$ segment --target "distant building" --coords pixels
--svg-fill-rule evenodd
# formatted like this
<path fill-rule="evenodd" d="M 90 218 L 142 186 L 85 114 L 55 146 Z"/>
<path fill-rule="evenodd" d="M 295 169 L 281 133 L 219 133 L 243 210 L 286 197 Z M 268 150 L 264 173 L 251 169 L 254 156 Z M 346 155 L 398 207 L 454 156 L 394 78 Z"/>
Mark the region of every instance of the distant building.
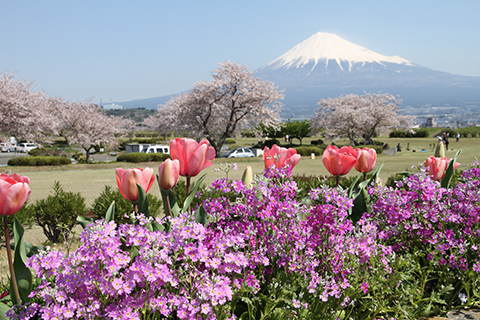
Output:
<path fill-rule="evenodd" d="M 106 110 L 119 110 L 124 108 L 120 105 L 114 104 L 113 102 L 107 105 L 102 106 L 103 109 Z"/>
<path fill-rule="evenodd" d="M 424 123 L 422 127 L 428 128 L 435 127 L 436 127 L 436 124 L 433 117 L 428 117 L 430 118 L 427 118 L 425 123 Z"/>

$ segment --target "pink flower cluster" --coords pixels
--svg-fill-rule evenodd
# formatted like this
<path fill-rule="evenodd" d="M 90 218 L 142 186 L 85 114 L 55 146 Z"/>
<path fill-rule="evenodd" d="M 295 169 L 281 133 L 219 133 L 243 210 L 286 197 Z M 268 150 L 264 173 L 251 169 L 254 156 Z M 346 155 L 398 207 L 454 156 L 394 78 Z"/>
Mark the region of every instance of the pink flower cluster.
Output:
<path fill-rule="evenodd" d="M 398 182 L 397 188 L 373 186 L 368 189 L 370 198 L 369 211 L 354 225 L 349 218 L 349 210 L 354 203 L 342 189 L 325 187 L 311 190 L 309 199 L 295 200 L 299 188 L 291 176 L 291 167 L 270 166 L 250 190 L 242 181 L 216 180 L 209 192 L 215 195 L 202 202 L 210 223 L 204 226 L 195 222 L 192 212 L 156 221 L 168 227 L 163 231 L 152 231 L 147 227 L 151 219 L 140 215 L 136 225 L 119 225 L 97 221 L 82 232 L 82 246 L 70 255 L 54 251 L 45 251 L 28 260 L 40 283 L 32 294 L 32 302 L 14 309 L 8 315 L 13 319 L 28 319 L 36 315 L 45 319 L 94 318 L 129 319 L 151 318 L 194 319 L 238 319 L 249 309 L 253 318 L 262 311 L 250 311 L 267 299 L 274 299 L 282 292 L 283 314 L 300 318 L 307 314 L 312 318 L 320 314 L 331 319 L 342 309 L 354 310 L 356 302 L 363 311 L 362 298 L 368 303 L 373 300 L 372 292 L 380 290 L 370 274 L 374 272 L 385 280 L 396 276 L 392 266 L 398 256 L 406 252 L 419 253 L 436 270 L 447 269 L 450 278 L 480 273 L 480 170 L 473 168 L 463 173 L 463 181 L 451 189 L 444 189 L 424 171 Z"/>

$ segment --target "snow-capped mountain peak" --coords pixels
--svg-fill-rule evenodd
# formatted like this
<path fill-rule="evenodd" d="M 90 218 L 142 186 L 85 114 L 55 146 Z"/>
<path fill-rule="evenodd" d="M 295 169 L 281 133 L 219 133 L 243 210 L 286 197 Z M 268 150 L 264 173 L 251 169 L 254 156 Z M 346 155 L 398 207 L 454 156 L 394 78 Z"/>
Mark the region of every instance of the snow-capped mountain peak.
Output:
<path fill-rule="evenodd" d="M 354 63 L 371 63 L 375 62 L 381 64 L 384 62 L 414 66 L 413 63 L 398 56 L 386 56 L 372 51 L 368 49 L 352 43 L 332 33 L 319 32 L 295 46 L 290 50 L 267 65 L 276 69 L 283 67 L 289 68 L 293 67 L 297 68 L 301 68 L 307 64 L 313 62 L 312 71 L 320 61 L 324 61 L 326 67 L 328 67 L 329 60 L 335 60 L 343 71 L 342 62 L 347 62 L 349 66 L 349 72 Z"/>

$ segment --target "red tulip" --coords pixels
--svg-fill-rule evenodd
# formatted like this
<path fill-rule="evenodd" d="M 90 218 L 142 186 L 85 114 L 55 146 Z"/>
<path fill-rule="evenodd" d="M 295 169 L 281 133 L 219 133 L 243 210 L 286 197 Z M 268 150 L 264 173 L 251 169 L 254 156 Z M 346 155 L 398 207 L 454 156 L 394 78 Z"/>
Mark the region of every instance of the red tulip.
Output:
<path fill-rule="evenodd" d="M 153 169 L 146 167 L 148 168 L 143 169 L 139 168 L 132 168 L 125 170 L 122 168 L 116 168 L 116 178 L 118 186 L 124 198 L 132 202 L 138 201 L 138 191 L 137 184 L 141 186 L 147 193 L 150 188 L 155 180 Z"/>
<path fill-rule="evenodd" d="M 278 145 L 274 144 L 271 149 L 265 146 L 263 153 L 263 158 L 265 165 L 265 169 L 270 168 L 273 164 L 277 168 L 282 168 L 286 166 L 293 168 L 297 165 L 301 157 L 294 148 L 288 148 L 279 147 Z"/>
<path fill-rule="evenodd" d="M 159 165 L 159 169 L 158 182 L 161 189 L 165 190 L 169 190 L 173 188 L 177 184 L 179 177 L 179 162 L 177 159 L 173 160 L 167 159 Z"/>
<path fill-rule="evenodd" d="M 333 175 L 338 176 L 347 174 L 355 164 L 357 160 L 357 156 L 355 150 L 350 146 L 344 146 L 339 149 L 338 147 L 329 145 L 323 154 L 322 159 L 324 165 L 329 172 Z"/>
<path fill-rule="evenodd" d="M 438 181 L 440 181 L 445 175 L 446 170 L 449 164 L 452 159 L 431 156 L 425 161 L 424 166 L 428 168 L 429 174 L 433 180 Z M 455 163 L 454 165 L 454 169 L 458 168 L 459 163 Z"/>
<path fill-rule="evenodd" d="M 19 211 L 26 201 L 31 193 L 29 186 L 30 179 L 25 176 L 21 176 L 17 174 L 11 174 L 10 176 L 4 173 L 0 173 L 0 215 L 12 215 Z"/>
<path fill-rule="evenodd" d="M 357 160 L 354 166 L 357 171 L 365 173 L 370 172 L 374 167 L 376 162 L 377 154 L 375 150 L 376 149 L 367 148 L 367 147 L 362 149 L 358 148 L 355 149 L 357 156 Z"/>
<path fill-rule="evenodd" d="M 189 177 L 197 176 L 199 172 L 213 164 L 210 160 L 215 159 L 215 149 L 209 146 L 208 140 L 203 140 L 199 143 L 192 139 L 182 138 L 178 138 L 170 141 L 170 155 L 173 160 L 177 159 L 179 162 L 179 175 Z"/>

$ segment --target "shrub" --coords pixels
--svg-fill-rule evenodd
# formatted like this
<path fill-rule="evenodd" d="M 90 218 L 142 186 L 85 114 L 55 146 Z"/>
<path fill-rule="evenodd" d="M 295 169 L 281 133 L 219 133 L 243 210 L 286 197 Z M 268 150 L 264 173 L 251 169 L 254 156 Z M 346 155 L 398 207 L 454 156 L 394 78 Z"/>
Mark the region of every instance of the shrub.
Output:
<path fill-rule="evenodd" d="M 84 153 L 80 152 L 77 152 L 73 154 L 72 157 L 74 159 L 79 163 L 86 163 L 86 155 Z"/>
<path fill-rule="evenodd" d="M 226 138 L 225 143 L 228 144 L 235 144 L 236 142 L 237 141 L 233 138 Z"/>
<path fill-rule="evenodd" d="M 297 152 L 299 154 L 302 156 L 306 156 L 310 157 L 313 152 L 316 156 L 319 156 L 323 154 L 324 151 L 325 150 L 317 147 L 305 146 L 302 146 L 294 148 Z"/>
<path fill-rule="evenodd" d="M 19 157 L 11 159 L 7 162 L 9 166 L 43 166 L 64 165 L 71 164 L 71 160 L 67 157 L 45 156 L 32 156 L 30 157 Z"/>
<path fill-rule="evenodd" d="M 397 138 L 415 138 L 428 137 L 429 133 L 427 129 L 421 128 L 423 129 L 413 129 L 414 133 L 408 130 L 399 130 L 395 129 L 390 132 L 389 137 L 392 138 L 396 137 Z"/>
<path fill-rule="evenodd" d="M 271 147 L 275 144 L 280 145 L 280 144 L 279 140 L 275 139 L 268 139 L 270 140 L 262 141 L 261 141 L 251 147 L 253 148 L 262 149 L 262 150 L 266 147 L 272 148 Z"/>
<path fill-rule="evenodd" d="M 148 162 L 154 161 L 155 162 L 162 162 L 171 156 L 167 155 L 169 154 L 156 153 L 152 153 L 132 152 L 134 153 L 123 154 L 118 156 L 117 158 L 117 162 L 127 162 L 131 163 Z"/>
<path fill-rule="evenodd" d="M 132 140 L 136 143 L 141 144 L 156 144 L 157 142 L 157 138 L 155 137 L 156 138 L 144 139 L 136 139 Z"/>
<path fill-rule="evenodd" d="M 28 154 L 32 156 L 47 156 L 64 157 L 68 157 L 66 153 L 63 149 L 48 149 L 40 148 L 36 148 L 29 151 Z"/>
<path fill-rule="evenodd" d="M 130 216 L 133 211 L 133 207 L 131 202 L 125 199 L 119 190 L 112 190 L 111 186 L 106 185 L 100 196 L 95 199 L 92 205 L 91 211 L 99 218 L 104 218 L 108 209 L 114 200 L 115 202 L 115 212 L 114 219 L 116 223 L 124 224 L 134 223 Z M 151 194 L 147 194 L 150 210 L 150 215 L 155 216 L 159 216 L 163 211 L 163 205 L 160 199 Z M 124 216 L 128 214 L 128 218 Z"/>
<path fill-rule="evenodd" d="M 53 243 L 57 243 L 68 238 L 72 230 L 76 223 L 77 216 L 86 214 L 87 212 L 84 198 L 79 193 L 65 192 L 59 182 L 55 180 L 53 188 L 53 195 L 49 196 L 45 199 L 37 200 L 33 207 L 33 214 L 38 225 L 41 226 L 47 239 Z"/>
<path fill-rule="evenodd" d="M 325 142 L 321 139 L 317 139 L 319 140 L 311 140 L 311 144 L 314 145 L 323 145 L 324 143 Z"/>
<path fill-rule="evenodd" d="M 157 162 L 162 162 L 169 158 L 170 158 L 170 156 L 169 154 L 157 153 L 154 153 L 150 154 L 150 161 Z"/>

